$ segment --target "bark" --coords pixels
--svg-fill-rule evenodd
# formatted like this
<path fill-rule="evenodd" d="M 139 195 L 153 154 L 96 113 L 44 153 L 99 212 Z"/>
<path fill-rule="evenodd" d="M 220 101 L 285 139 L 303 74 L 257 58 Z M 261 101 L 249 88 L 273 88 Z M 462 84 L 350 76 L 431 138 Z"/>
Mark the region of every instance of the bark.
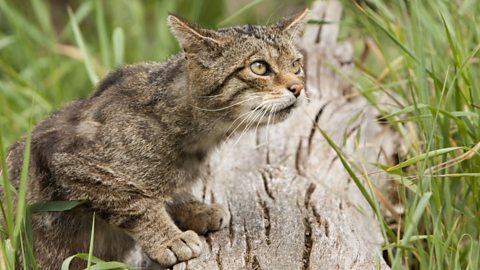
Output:
<path fill-rule="evenodd" d="M 369 162 L 380 162 L 394 154 L 395 146 L 392 131 L 386 126 L 378 123 L 375 111 L 362 96 L 357 94 L 345 78 L 351 73 L 353 49 L 349 43 L 337 44 L 338 24 L 341 14 L 341 6 L 337 0 L 315 2 L 309 16 L 314 20 L 330 22 L 326 24 L 307 24 L 301 43 L 306 59 L 307 86 L 310 102 L 299 109 L 285 122 L 245 134 L 240 140 L 236 138 L 227 143 L 213 156 L 210 166 L 210 178 L 198 191 L 198 196 L 207 202 L 226 204 L 233 218 L 227 228 L 206 236 L 206 251 L 201 257 L 176 265 L 174 269 L 389 269 L 381 256 L 380 246 L 383 241 L 378 224 L 371 209 L 346 171 L 338 157 L 319 132 L 316 125 L 322 128 L 351 160 L 364 165 L 366 171 L 371 170 Z"/>

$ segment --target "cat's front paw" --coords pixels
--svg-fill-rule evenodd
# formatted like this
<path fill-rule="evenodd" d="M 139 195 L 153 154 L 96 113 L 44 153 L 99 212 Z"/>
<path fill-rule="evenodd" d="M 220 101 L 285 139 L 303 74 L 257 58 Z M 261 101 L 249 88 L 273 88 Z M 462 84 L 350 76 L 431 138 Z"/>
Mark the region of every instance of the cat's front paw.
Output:
<path fill-rule="evenodd" d="M 229 223 L 230 219 L 230 213 L 222 205 L 217 204 L 207 205 L 193 210 L 188 220 L 184 221 L 183 227 L 194 231 L 202 235 L 208 232 L 212 232 L 217 231 L 225 227 Z"/>
<path fill-rule="evenodd" d="M 203 244 L 199 237 L 195 232 L 191 231 L 186 231 L 179 234 L 173 238 L 167 241 L 158 247 L 155 251 L 155 255 L 152 256 L 160 265 L 165 267 L 169 267 L 177 263 L 191 259 L 199 256 L 202 252 L 203 248 Z"/>

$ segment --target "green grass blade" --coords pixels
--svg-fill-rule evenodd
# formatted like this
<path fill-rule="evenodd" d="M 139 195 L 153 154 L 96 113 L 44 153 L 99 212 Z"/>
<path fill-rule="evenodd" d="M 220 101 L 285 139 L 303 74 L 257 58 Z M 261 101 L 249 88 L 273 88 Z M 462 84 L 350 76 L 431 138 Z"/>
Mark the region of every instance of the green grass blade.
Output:
<path fill-rule="evenodd" d="M 30 206 L 29 208 L 31 212 L 58 212 L 67 211 L 72 209 L 85 203 L 87 202 L 85 201 L 47 201 L 49 202 L 36 203 Z"/>
<path fill-rule="evenodd" d="M 26 211 L 26 216 L 24 224 L 24 230 L 23 228 L 25 239 L 26 245 L 26 253 L 29 263 L 30 269 L 34 270 L 38 270 L 38 268 L 35 257 L 34 258 L 33 245 L 33 236 L 31 222 L 31 212 L 28 207 Z"/>
<path fill-rule="evenodd" d="M 124 64 L 125 44 L 125 40 L 124 33 L 122 28 L 116 27 L 113 33 L 113 47 L 115 63 L 115 67 L 118 67 Z"/>
<path fill-rule="evenodd" d="M 95 71 L 89 54 L 78 24 L 78 23 L 75 16 L 71 10 L 72 9 L 68 9 L 71 24 L 75 39 L 82 53 L 83 58 L 83 62 L 87 71 L 87 73 L 92 84 L 94 85 L 98 82 L 98 78 Z"/>
<path fill-rule="evenodd" d="M 407 245 L 410 240 L 410 238 L 415 230 L 417 229 L 420 219 L 422 216 L 429 202 L 431 195 L 432 197 L 432 192 L 428 192 L 424 194 L 423 194 L 420 200 L 416 206 L 413 212 L 413 214 L 411 218 L 411 222 L 408 225 L 402 239 L 400 241 L 399 245 L 407 246 Z M 400 253 L 401 255 L 401 249 L 398 249 L 396 254 L 394 263 L 393 264 L 392 269 L 398 269 L 395 267 L 399 267 L 399 265 L 401 258 Z"/>
<path fill-rule="evenodd" d="M 252 1 L 246 5 L 239 9 L 231 15 L 220 22 L 217 25 L 220 27 L 226 26 L 228 23 L 234 19 L 239 16 L 247 10 L 263 2 L 263 0 L 255 0 L 253 1 Z"/>
<path fill-rule="evenodd" d="M 20 242 L 20 247 L 22 259 L 23 269 L 29 269 L 28 264 L 28 257 L 26 256 L 25 249 L 26 249 L 24 244 L 23 241 L 23 237 L 20 236 L 19 238 Z"/>
<path fill-rule="evenodd" d="M 95 257 L 96 256 L 91 256 L 91 261 L 94 265 L 90 267 L 90 270 L 98 270 L 115 269 L 119 268 L 124 269 L 128 269 L 128 270 L 132 269 L 131 267 L 124 263 L 118 262 L 105 262 L 105 261 Z M 72 261 L 76 258 L 84 260 L 88 260 L 90 256 L 88 253 L 78 253 L 80 254 L 73 255 L 65 259 L 63 263 L 62 264 L 61 270 L 69 270 L 70 265 Z"/>
<path fill-rule="evenodd" d="M 91 265 L 93 256 L 94 244 L 95 225 L 95 212 L 93 213 L 92 222 L 92 226 L 90 240 L 88 256 L 87 265 L 87 270 L 90 270 Z"/>
<path fill-rule="evenodd" d="M 33 23 L 29 22 L 27 18 L 10 5 L 4 0 L 0 0 L 0 10 L 4 12 L 0 13 L 6 17 L 1 20 L 5 20 L 15 25 L 17 29 L 23 31 L 34 41 L 39 44 L 43 44 L 44 41 L 44 37 L 40 30 Z"/>
<path fill-rule="evenodd" d="M 41 26 L 42 32 L 45 32 L 49 34 L 49 36 L 53 36 L 53 30 L 52 25 L 50 21 L 51 15 L 45 1 L 31 0 L 30 1 L 30 2 L 33 8 L 33 10 L 38 21 L 40 26 Z M 45 37 L 44 40 L 46 40 Z"/>
<path fill-rule="evenodd" d="M 3 144 L 3 136 L 0 131 L 0 157 L 2 176 L 2 182 L 3 190 L 5 198 L 5 207 L 3 207 L 3 202 L 0 201 L 2 207 L 6 212 L 4 217 L 3 217 L 9 237 L 13 237 L 13 210 L 11 189 L 12 189 L 9 179 L 6 160 L 6 156 L 4 150 L 5 148 Z"/>
<path fill-rule="evenodd" d="M 29 133 L 26 137 L 24 149 L 23 160 L 20 175 L 18 191 L 17 200 L 17 206 L 15 220 L 15 224 L 12 241 L 14 248 L 17 248 L 16 242 L 20 235 L 26 213 L 26 201 L 27 183 L 29 170 L 30 158 L 30 153 L 31 137 Z"/>
<path fill-rule="evenodd" d="M 480 242 L 477 238 L 476 240 L 473 239 L 472 238 L 470 251 L 468 255 L 468 264 L 467 269 L 473 270 L 476 269 L 480 269 L 480 255 L 479 257 L 480 251 Z"/>
<path fill-rule="evenodd" d="M 385 225 L 385 221 L 381 215 L 378 210 L 379 209 L 376 203 L 355 173 L 344 156 L 342 151 L 338 147 L 325 132 L 324 130 L 320 128 L 316 122 L 312 119 L 316 129 L 320 132 L 323 137 L 336 153 L 345 169 L 349 175 L 353 180 L 355 184 L 376 215 L 379 220 Z M 396 238 L 394 233 L 393 233 L 388 226 L 384 226 L 386 232 L 391 238 Z"/>
<path fill-rule="evenodd" d="M 84 260 L 88 260 L 89 258 L 90 257 L 88 253 L 78 253 L 80 254 L 73 255 L 71 256 L 66 258 L 63 262 L 61 268 L 61 270 L 69 270 L 70 265 L 73 260 L 74 259 L 76 258 Z M 103 263 L 104 261 L 95 257 L 96 256 L 93 256 L 89 259 L 94 263 Z"/>
<path fill-rule="evenodd" d="M 105 16 L 103 8 L 103 1 L 95 1 L 96 27 L 97 25 L 98 38 L 100 42 L 100 48 L 102 59 L 103 64 L 107 69 L 111 69 L 112 62 L 109 42 L 106 25 L 105 20 Z"/>
<path fill-rule="evenodd" d="M 2 243 L 2 250 L 7 268 L 7 269 L 12 270 L 16 269 L 16 260 L 17 250 L 13 248 L 12 244 L 10 239 L 1 239 Z"/>
<path fill-rule="evenodd" d="M 71 262 L 73 261 L 73 259 L 77 258 L 77 255 L 72 255 L 74 256 L 67 257 L 63 262 L 61 268 L 61 270 L 69 270 Z"/>
<path fill-rule="evenodd" d="M 0 50 L 1 50 L 7 47 L 16 42 L 16 40 L 15 36 L 11 35 L 13 36 L 5 36 L 0 38 Z"/>
<path fill-rule="evenodd" d="M 461 147 L 448 147 L 450 148 L 446 148 L 434 150 L 429 152 L 418 155 L 398 164 L 387 169 L 385 171 L 390 172 L 395 171 L 400 169 L 414 164 L 420 161 L 422 161 L 428 158 L 430 158 L 445 154 L 461 149 L 464 149 Z"/>
<path fill-rule="evenodd" d="M 90 267 L 90 270 L 99 270 L 118 269 L 131 269 L 129 266 L 124 263 L 118 262 L 102 262 L 104 263 L 100 263 L 93 265 L 95 266 Z"/>
<path fill-rule="evenodd" d="M 82 1 L 74 13 L 75 19 L 76 17 L 77 24 L 81 24 L 85 19 L 87 19 L 90 14 L 93 10 L 94 9 L 92 1 Z M 66 24 L 63 28 L 60 34 L 58 39 L 62 40 L 70 37 L 72 33 L 72 22 L 70 21 L 66 23 Z"/>

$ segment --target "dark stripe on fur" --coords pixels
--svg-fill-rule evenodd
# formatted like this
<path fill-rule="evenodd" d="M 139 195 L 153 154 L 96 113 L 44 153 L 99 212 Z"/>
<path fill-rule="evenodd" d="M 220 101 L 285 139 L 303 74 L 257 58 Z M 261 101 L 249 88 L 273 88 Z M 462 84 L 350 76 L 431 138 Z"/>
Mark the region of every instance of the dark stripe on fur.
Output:
<path fill-rule="evenodd" d="M 251 81 L 245 79 L 240 76 L 235 76 L 235 78 L 236 78 L 248 85 L 252 88 L 257 89 L 258 87 L 259 86 L 255 84 Z"/>
<path fill-rule="evenodd" d="M 97 97 L 101 95 L 104 91 L 121 80 L 124 74 L 123 70 L 121 69 L 117 69 L 109 74 L 107 77 L 100 82 L 95 93 L 94 93 L 93 97 Z"/>
<path fill-rule="evenodd" d="M 206 96 L 213 96 L 218 94 L 222 91 L 221 90 L 229 80 L 230 80 L 240 71 L 245 67 L 240 67 L 236 69 L 227 76 L 225 78 L 220 84 L 212 89 Z"/>
<path fill-rule="evenodd" d="M 242 87 L 244 88 L 240 88 L 232 94 L 230 96 L 226 102 L 225 103 L 225 104 L 229 104 L 241 94 L 245 92 L 247 90 L 252 88 L 250 87 Z"/>

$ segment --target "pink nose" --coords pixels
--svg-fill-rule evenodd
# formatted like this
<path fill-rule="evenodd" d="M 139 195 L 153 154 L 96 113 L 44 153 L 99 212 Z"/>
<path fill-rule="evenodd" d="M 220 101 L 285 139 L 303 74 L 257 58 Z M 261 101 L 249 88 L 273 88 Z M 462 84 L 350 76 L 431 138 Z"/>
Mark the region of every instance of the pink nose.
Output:
<path fill-rule="evenodd" d="M 287 87 L 288 90 L 293 93 L 295 97 L 298 97 L 299 96 L 301 91 L 304 87 L 303 84 L 297 83 L 290 85 Z"/>

